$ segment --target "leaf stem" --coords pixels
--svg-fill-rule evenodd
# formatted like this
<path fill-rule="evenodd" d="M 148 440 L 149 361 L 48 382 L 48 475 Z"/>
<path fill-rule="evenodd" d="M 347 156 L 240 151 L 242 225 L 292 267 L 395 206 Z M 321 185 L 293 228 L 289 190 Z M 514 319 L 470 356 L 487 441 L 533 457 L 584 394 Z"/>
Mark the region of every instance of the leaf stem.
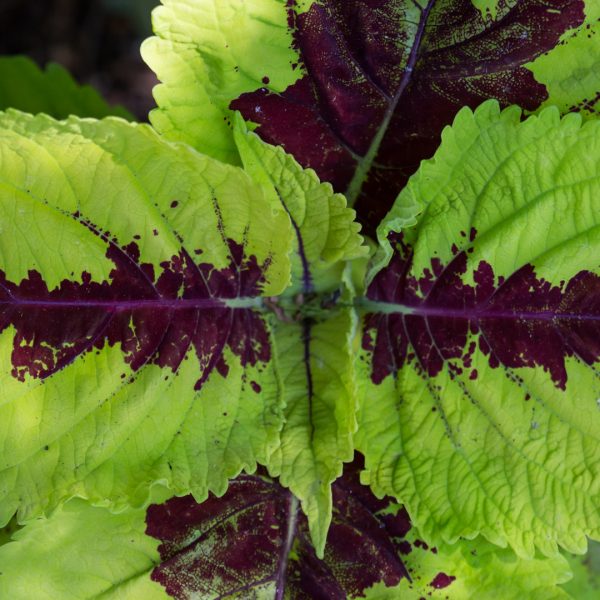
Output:
<path fill-rule="evenodd" d="M 291 493 L 289 493 L 288 508 L 288 525 L 285 540 L 280 553 L 280 561 L 276 581 L 276 589 L 275 600 L 283 600 L 285 591 L 285 580 L 290 554 L 296 534 L 298 522 L 299 510 L 299 500 Z"/>
<path fill-rule="evenodd" d="M 418 54 L 422 40 L 429 13 L 436 0 L 430 0 L 424 8 L 418 7 L 421 11 L 421 18 L 418 25 L 413 45 L 402 77 L 397 90 L 390 103 L 365 155 L 358 161 L 357 168 L 345 193 L 349 206 L 353 206 L 361 192 L 363 185 L 372 166 L 388 128 L 404 92 L 410 82 L 418 58 Z"/>

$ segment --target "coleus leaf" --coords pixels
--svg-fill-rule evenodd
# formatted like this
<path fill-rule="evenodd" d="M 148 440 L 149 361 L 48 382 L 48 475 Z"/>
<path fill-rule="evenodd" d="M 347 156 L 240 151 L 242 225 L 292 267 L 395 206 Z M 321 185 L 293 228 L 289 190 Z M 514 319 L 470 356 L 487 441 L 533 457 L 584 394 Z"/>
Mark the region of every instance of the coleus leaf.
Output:
<path fill-rule="evenodd" d="M 217 5 L 210 1 L 169 0 L 154 14 L 155 37 L 144 46 L 144 57 L 164 83 L 155 90 L 159 108 L 151 117 L 153 124 L 168 136 L 184 140 L 209 153 L 214 151 L 214 132 L 204 125 L 207 101 L 219 126 L 220 158 L 237 161 L 226 127 L 231 108 L 240 110 L 247 121 L 258 125 L 257 132 L 269 143 L 282 144 L 303 166 L 314 168 L 319 176 L 354 203 L 367 233 L 372 233 L 421 159 L 430 157 L 439 144 L 440 133 L 464 104 L 475 107 L 487 98 L 497 98 L 503 105 L 518 104 L 532 112 L 545 102 L 559 102 L 565 110 L 586 110 L 600 86 L 595 58 L 600 52 L 600 39 L 596 34 L 595 1 L 567 0 L 505 2 L 460 0 L 371 0 L 367 2 L 254 0 L 248 3 L 231 0 Z M 289 44 L 295 52 L 290 58 Z"/>
<path fill-rule="evenodd" d="M 427 539 L 451 541 L 481 533 L 500 546 L 509 543 L 520 555 L 531 556 L 536 546 L 548 555 L 556 552 L 557 543 L 574 552 L 585 551 L 586 535 L 600 537 L 600 446 L 597 433 L 600 429 L 600 262 L 600 171 L 600 122 L 591 121 L 582 126 L 578 114 L 560 119 L 557 109 L 548 109 L 520 124 L 521 112 L 516 106 L 501 113 L 496 102 L 485 103 L 475 112 L 463 109 L 443 135 L 441 148 L 410 181 L 379 230 L 382 249 L 374 263 L 363 322 L 361 396 L 357 445 L 366 456 L 366 479 L 378 494 L 393 494 L 401 500 Z"/>
<path fill-rule="evenodd" d="M 279 358 L 278 365 L 283 384 L 284 418 L 280 444 L 271 456 L 268 465 L 270 473 L 275 476 L 299 498 L 308 520 L 317 555 L 322 556 L 332 511 L 331 484 L 342 473 L 342 463 L 352 459 L 354 448 L 352 435 L 356 428 L 356 388 L 354 378 L 352 342 L 356 326 L 356 315 L 350 304 L 352 292 L 342 283 L 346 261 L 365 257 L 367 251 L 358 232 L 361 226 L 354 222 L 355 212 L 347 208 L 345 197 L 333 193 L 330 184 L 321 184 L 313 171 L 303 170 L 295 160 L 281 149 L 266 144 L 247 130 L 239 118 L 236 129 L 236 142 L 246 171 L 271 191 L 273 205 L 282 206 L 290 217 L 295 234 L 291 284 L 277 300 L 276 312 L 271 324 Z"/>
<path fill-rule="evenodd" d="M 560 44 L 549 53 L 540 56 L 528 66 L 536 79 L 546 87 L 549 96 L 541 106 L 557 105 L 562 112 L 580 112 L 584 117 L 600 115 L 600 89 L 599 72 L 597 66 L 600 59 L 600 4 L 592 0 L 586 0 L 585 5 L 586 18 L 582 25 L 564 35 Z"/>
<path fill-rule="evenodd" d="M 298 77 L 289 69 L 295 55 L 291 47 L 291 38 L 285 24 L 282 0 L 230 0 L 218 2 L 199 0 L 166 0 L 153 12 L 152 19 L 155 36 L 145 41 L 141 48 L 142 57 L 156 73 L 162 83 L 154 89 L 154 95 L 159 107 L 150 113 L 151 122 L 160 133 L 171 139 L 183 141 L 216 158 L 236 164 L 240 162 L 230 125 L 229 102 L 244 92 L 260 88 L 269 77 L 278 82 L 274 89 L 282 91 Z"/>
<path fill-rule="evenodd" d="M 63 67 L 55 63 L 49 63 L 43 71 L 32 60 L 24 56 L 0 57 L 0 110 L 11 108 L 35 114 L 44 113 L 58 119 L 64 119 L 71 115 L 83 117 L 101 118 L 112 115 L 117 116 L 133 121 L 133 117 L 125 108 L 118 106 L 110 106 L 95 89 L 88 85 L 80 86 Z"/>
<path fill-rule="evenodd" d="M 146 535 L 144 529 L 145 508 L 132 509 L 116 514 L 105 508 L 95 507 L 79 497 L 62 504 L 48 519 L 34 519 L 12 535 L 12 541 L 0 547 L 0 596 L 17 600 L 89 600 L 99 598 L 103 600 L 165 600 L 169 597 L 160 586 L 151 580 L 149 575 L 160 560 L 156 541 Z M 163 502 L 171 496 L 171 491 L 156 485 L 151 492 L 152 502 Z"/>
<path fill-rule="evenodd" d="M 265 297 L 281 292 L 289 282 L 292 230 L 284 210 L 275 211 L 264 191 L 241 170 L 200 155 L 188 147 L 166 143 L 150 127 L 130 125 L 119 119 L 58 121 L 12 112 L 0 115 L 0 186 L 2 190 L 0 253 L 0 523 L 6 522 L 18 507 L 21 521 L 75 494 L 119 506 L 145 501 L 149 484 L 161 479 L 179 493 L 193 492 L 200 500 L 211 490 L 223 494 L 229 478 L 260 460 L 264 464 L 277 441 L 281 421 L 280 390 L 268 323 L 255 309 Z"/>
<path fill-rule="evenodd" d="M 537 597 L 551 599 L 568 597 L 556 584 L 566 579 L 569 570 L 564 558 L 523 560 L 482 541 L 462 542 L 451 548 L 429 548 L 409 522 L 406 512 L 390 498 L 377 499 L 358 480 L 359 462 L 346 466 L 344 476 L 334 484 L 334 509 L 330 540 L 324 559 L 318 559 L 310 541 L 306 521 L 290 493 L 264 474 L 242 475 L 232 482 L 223 498 L 210 497 L 204 504 L 197 504 L 191 496 L 167 499 L 170 493 L 159 487 L 154 488 L 152 506 L 114 514 L 103 508 L 96 508 L 79 499 L 71 500 L 46 520 L 35 520 L 13 535 L 13 542 L 0 547 L 0 594 L 15 600 L 35 598 L 41 600 L 99 598 L 127 600 L 176 598 L 204 600 L 227 597 L 244 598 L 335 599 L 364 597 L 381 599 L 430 597 L 434 599 L 507 598 Z M 29 574 L 23 578 L 24 564 Z"/>

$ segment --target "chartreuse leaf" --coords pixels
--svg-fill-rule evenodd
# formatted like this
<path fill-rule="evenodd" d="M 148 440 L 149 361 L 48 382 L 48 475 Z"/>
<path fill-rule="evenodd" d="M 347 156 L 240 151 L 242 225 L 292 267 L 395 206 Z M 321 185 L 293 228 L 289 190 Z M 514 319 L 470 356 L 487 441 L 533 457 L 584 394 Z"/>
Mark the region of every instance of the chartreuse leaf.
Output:
<path fill-rule="evenodd" d="M 17 508 L 21 521 L 53 506 L 75 494 L 118 507 L 146 500 L 148 485 L 157 480 L 165 481 L 177 494 L 192 491 L 200 501 L 210 490 L 223 494 L 229 478 L 259 461 L 265 463 L 277 441 L 281 424 L 280 383 L 275 369 L 269 324 L 254 308 L 262 303 L 261 297 L 280 293 L 289 283 L 291 227 L 284 210 L 273 211 L 268 196 L 240 169 L 219 163 L 184 146 L 166 143 L 148 126 L 132 126 L 119 119 L 57 121 L 11 112 L 0 115 L 0 301 L 0 523 L 5 523 Z"/>
<path fill-rule="evenodd" d="M 367 251 L 358 232 L 361 227 L 354 222 L 355 211 L 346 207 L 346 198 L 333 192 L 330 184 L 321 184 L 313 171 L 303 170 L 297 162 L 280 148 L 267 145 L 254 134 L 247 131 L 242 122 L 237 120 L 236 140 L 245 168 L 256 180 L 270 189 L 273 205 L 282 207 L 289 214 L 295 234 L 295 250 L 292 262 L 292 284 L 278 301 L 271 324 L 278 352 L 285 405 L 281 443 L 269 461 L 269 470 L 301 500 L 318 554 L 322 554 L 331 517 L 331 484 L 342 472 L 342 463 L 353 457 L 352 434 L 356 428 L 355 409 L 356 401 L 352 346 L 356 323 L 354 309 L 347 304 L 350 299 L 349 290 L 342 289 L 342 277 L 346 261 L 365 256 Z"/>
<path fill-rule="evenodd" d="M 239 159 L 229 121 L 232 115 L 228 104 L 241 94 L 265 86 L 279 93 L 299 77 L 289 66 L 296 56 L 291 47 L 292 37 L 287 29 L 284 0 L 231 0 L 216 2 L 212 0 L 166 0 L 153 13 L 153 28 L 156 36 L 145 41 L 141 48 L 143 58 L 157 74 L 162 84 L 155 88 L 154 93 L 158 106 L 150 115 L 151 122 L 158 131 L 171 139 L 184 141 L 212 156 L 231 163 L 238 163 Z"/>
<path fill-rule="evenodd" d="M 569 597 L 557 585 L 570 575 L 565 558 L 523 560 L 484 541 L 462 542 L 452 547 L 429 548 L 411 525 L 406 512 L 390 498 L 377 499 L 358 480 L 358 463 L 346 466 L 344 476 L 333 484 L 333 515 L 330 538 L 324 557 L 319 560 L 311 543 L 306 520 L 290 493 L 264 474 L 242 475 L 232 482 L 223 498 L 210 497 L 200 505 L 190 496 L 166 500 L 170 492 L 154 487 L 151 506 L 114 514 L 103 508 L 94 508 L 81 499 L 72 499 L 46 520 L 34 521 L 12 536 L 14 541 L 0 547 L 0 595 L 15 600 L 83 600 L 89 598 L 136 600 L 140 598 L 213 600 L 217 598 L 254 598 L 294 600 L 298 598 L 416 600 L 421 597 L 452 600 L 541 598 L 550 600 Z"/>
<path fill-rule="evenodd" d="M 500 113 L 496 102 L 485 103 L 474 113 L 464 108 L 444 134 L 442 145 L 433 160 L 425 162 L 404 191 L 379 231 L 381 243 L 393 253 L 388 266 L 372 274 L 363 316 L 361 399 L 357 445 L 366 456 L 366 480 L 378 494 L 391 493 L 401 500 L 426 539 L 452 541 L 481 534 L 499 545 L 509 544 L 522 556 L 532 556 L 536 547 L 550 556 L 559 544 L 573 552 L 585 551 L 586 535 L 600 537 L 600 405 L 600 262 L 600 122 L 590 121 L 582 127 L 579 115 L 560 118 L 557 109 L 548 109 L 522 123 L 516 106 Z M 407 225 L 401 231 L 393 223 Z"/>
<path fill-rule="evenodd" d="M 566 555 L 573 573 L 572 579 L 565 583 L 562 587 L 576 600 L 596 600 L 600 594 L 600 542 L 590 541 L 586 554 L 582 555 Z"/>
<path fill-rule="evenodd" d="M 144 508 L 128 510 L 117 515 L 104 508 L 94 507 L 84 500 L 75 497 L 54 512 L 50 518 L 34 520 L 13 535 L 12 541 L 0 547 L 0 597 L 18 600 L 84 600 L 100 598 L 104 600 L 165 600 L 169 598 L 162 587 L 151 580 L 149 574 L 159 562 L 158 542 L 144 533 Z M 155 502 L 162 502 L 172 495 L 166 488 L 153 487 L 151 498 Z"/>
<path fill-rule="evenodd" d="M 30 59 L 24 56 L 11 56 L 9 57 L 0 57 L 0 110 L 12 108 L 31 113 L 45 113 L 57 119 L 64 119 L 71 115 L 100 118 L 112 115 L 134 121 L 132 114 L 122 107 L 108 105 L 95 89 L 89 86 L 79 86 L 66 70 L 58 64 L 50 63 L 43 71 Z"/>
<path fill-rule="evenodd" d="M 470 600 L 474 598 L 486 600 L 520 600 L 524 599 L 555 600 L 566 600 L 571 596 L 558 585 L 568 580 L 572 575 L 566 559 L 559 555 L 551 558 L 537 557 L 531 559 L 519 558 L 510 549 L 502 549 L 480 538 L 472 541 L 461 540 L 454 544 L 431 547 L 421 539 L 417 528 L 411 528 L 399 543 L 400 552 L 411 579 L 402 579 L 398 585 L 389 590 L 383 583 L 376 584 L 365 593 L 366 600 L 418 600 L 425 598 L 444 600 Z"/>
<path fill-rule="evenodd" d="M 600 112 L 600 4 L 595 0 L 585 0 L 585 22 L 564 34 L 563 39 L 551 52 L 540 56 L 528 66 L 537 80 L 545 86 L 548 92 L 548 97 L 541 107 L 557 105 L 562 112 L 580 112 L 584 117 L 597 116 Z"/>
<path fill-rule="evenodd" d="M 265 141 L 282 146 L 305 167 L 310 167 L 353 203 L 367 234 L 372 234 L 421 160 L 432 156 L 439 144 L 441 132 L 464 104 L 473 107 L 492 97 L 504 105 L 516 104 L 535 112 L 542 104 L 559 102 L 563 110 L 581 110 L 600 90 L 595 65 L 600 52 L 600 37 L 589 34 L 597 28 L 597 0 L 522 0 L 509 2 L 493 0 L 385 0 L 357 2 L 338 0 L 255 0 L 251 1 L 170 0 L 155 13 L 156 38 L 145 48 L 145 57 L 163 83 L 155 92 L 159 108 L 152 121 L 167 135 L 190 142 L 222 159 L 236 161 L 227 127 L 228 107 L 239 110 Z"/>

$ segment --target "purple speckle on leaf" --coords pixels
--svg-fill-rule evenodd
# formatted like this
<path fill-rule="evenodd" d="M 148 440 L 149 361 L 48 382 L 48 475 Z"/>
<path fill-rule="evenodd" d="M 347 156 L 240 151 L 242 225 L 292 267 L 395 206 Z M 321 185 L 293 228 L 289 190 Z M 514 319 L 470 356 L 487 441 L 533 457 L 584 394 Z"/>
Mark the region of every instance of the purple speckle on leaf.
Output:
<path fill-rule="evenodd" d="M 450 576 L 443 572 L 439 572 L 434 578 L 429 585 L 436 589 L 442 589 L 447 587 L 452 584 L 452 582 L 456 580 L 456 576 Z"/>
<path fill-rule="evenodd" d="M 339 600 L 363 595 L 365 590 L 380 582 L 393 587 L 408 575 L 400 556 L 405 547 L 401 538 L 411 528 L 406 511 L 393 512 L 387 509 L 394 503 L 390 498 L 378 499 L 357 479 L 363 463 L 358 458 L 333 485 L 333 517 L 324 558 L 318 559 L 311 543 L 307 521 L 287 491 L 263 472 L 253 475 L 242 475 L 232 481 L 226 494 L 220 498 L 211 495 L 204 503 L 198 505 L 192 497 L 174 498 L 161 505 L 152 505 L 147 509 L 146 533 L 159 540 L 160 563 L 152 571 L 151 578 L 162 585 L 170 596 L 182 600 L 205 594 L 249 597 L 253 589 L 270 584 L 290 598 Z M 291 527 L 292 538 L 287 537 Z"/>

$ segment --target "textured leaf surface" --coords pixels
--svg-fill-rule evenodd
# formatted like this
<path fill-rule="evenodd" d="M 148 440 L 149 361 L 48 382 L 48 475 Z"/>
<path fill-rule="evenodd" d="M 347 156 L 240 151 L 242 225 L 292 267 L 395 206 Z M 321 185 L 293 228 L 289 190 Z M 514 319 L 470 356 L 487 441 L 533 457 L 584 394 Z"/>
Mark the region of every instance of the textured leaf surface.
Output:
<path fill-rule="evenodd" d="M 439 143 L 440 133 L 464 104 L 474 106 L 491 97 L 506 105 L 515 103 L 533 112 L 543 103 L 559 103 L 564 110 L 589 111 L 600 88 L 597 64 L 600 42 L 596 34 L 598 11 L 596 0 L 532 0 L 493 2 L 485 0 L 370 0 L 365 2 L 256 0 L 251 2 L 170 0 L 154 14 L 158 38 L 148 43 L 144 56 L 165 83 L 155 91 L 160 109 L 153 121 L 160 130 L 228 160 L 238 160 L 234 153 L 212 148 L 228 139 L 227 110 L 218 113 L 219 132 L 203 123 L 211 106 L 238 108 L 266 141 L 282 145 L 304 166 L 314 168 L 322 180 L 330 181 L 356 205 L 361 222 L 371 234 L 419 162 L 432 155 Z"/>
<path fill-rule="evenodd" d="M 313 167 L 322 179 L 330 181 L 356 205 L 361 220 L 371 234 L 421 159 L 430 157 L 438 146 L 440 133 L 463 105 L 476 106 L 487 98 L 497 98 L 504 104 L 517 104 L 533 111 L 548 97 L 545 87 L 536 81 L 526 64 L 555 47 L 565 32 L 583 23 L 584 2 L 571 0 L 500 2 L 493 15 L 488 9 L 482 13 L 470 0 L 405 0 L 401 2 L 376 0 L 360 3 L 331 0 L 314 3 L 308 11 L 292 20 L 293 38 L 305 75 L 281 94 L 262 88 L 233 102 L 232 107 L 241 110 L 245 118 L 260 125 L 258 132 L 270 143 L 283 144 L 303 165 Z"/>
<path fill-rule="evenodd" d="M 345 261 L 364 256 L 366 251 L 358 231 L 360 226 L 353 222 L 355 213 L 346 207 L 345 197 L 333 193 L 330 184 L 321 184 L 313 171 L 304 171 L 295 160 L 280 149 L 265 144 L 254 134 L 246 131 L 239 122 L 236 139 L 245 168 L 259 182 L 270 188 L 274 205 L 283 206 L 290 217 L 295 234 L 291 285 L 278 300 L 272 326 L 277 347 L 285 407 L 281 443 L 269 461 L 269 468 L 301 501 L 308 518 L 317 553 L 321 556 L 331 515 L 331 483 L 341 474 L 343 461 L 351 460 L 353 455 L 352 434 L 356 427 L 355 411 L 356 399 L 353 364 L 352 341 L 356 325 L 354 310 L 346 305 L 351 295 L 341 287 Z M 337 307 L 344 300 L 346 307 Z"/>
<path fill-rule="evenodd" d="M 165 0 L 153 13 L 153 27 L 156 37 L 148 39 L 142 46 L 142 57 L 156 73 L 162 84 L 155 88 L 154 93 L 158 106 L 150 115 L 151 122 L 158 131 L 169 138 L 186 142 L 211 156 L 236 164 L 239 160 L 230 125 L 231 112 L 228 107 L 230 101 L 245 92 L 256 89 L 271 81 L 274 90 L 282 91 L 298 77 L 290 69 L 290 63 L 296 58 L 291 46 L 291 35 L 286 26 L 284 0 Z"/>
<path fill-rule="evenodd" d="M 376 499 L 360 483 L 349 467 L 346 476 L 333 485 L 333 518 L 324 558 L 318 559 L 309 537 L 306 520 L 290 493 L 267 477 L 243 475 L 231 482 L 227 493 L 222 499 L 212 498 L 199 506 L 189 497 L 172 500 L 163 505 L 150 506 L 147 516 L 147 534 L 160 539 L 161 564 L 152 572 L 152 578 L 162 584 L 171 596 L 178 598 L 213 598 L 229 596 L 243 598 L 355 598 L 380 580 L 390 585 L 397 584 L 406 572 L 393 538 L 405 524 L 405 516 L 378 514 L 390 504 Z"/>
<path fill-rule="evenodd" d="M 434 159 L 422 165 L 379 230 L 383 245 L 394 252 L 388 266 L 375 275 L 367 293 L 372 303 L 364 320 L 361 404 L 357 444 L 366 455 L 367 479 L 378 493 L 395 493 L 427 538 L 450 540 L 482 533 L 496 544 L 510 543 L 520 555 L 533 555 L 535 545 L 548 555 L 555 552 L 557 543 L 577 553 L 585 550 L 585 534 L 600 536 L 598 505 L 600 501 L 600 373 L 597 365 L 600 358 L 600 171 L 599 122 L 591 121 L 581 127 L 581 119 L 573 114 L 561 121 L 555 108 L 519 124 L 520 110 L 512 108 L 500 114 L 496 103 L 488 102 L 475 112 L 461 110 Z"/>
<path fill-rule="evenodd" d="M 0 116 L 0 187 L 3 199 L 0 215 L 0 365 L 0 521 L 6 521 L 17 507 L 23 519 L 73 494 L 119 504 L 145 500 L 148 484 L 160 478 L 176 491 L 204 496 L 209 489 L 222 493 L 229 478 L 260 460 L 264 463 L 277 439 L 281 416 L 279 381 L 275 370 L 268 323 L 252 307 L 261 302 L 259 296 L 277 294 L 288 285 L 291 229 L 286 213 L 272 210 L 267 196 L 244 172 L 199 155 L 189 148 L 165 143 L 147 126 L 131 126 L 120 120 L 60 122 L 13 112 Z"/>
<path fill-rule="evenodd" d="M 45 521 L 34 521 L 12 536 L 14 541 L 0 548 L 0 594 L 12 600 L 82 600 L 94 598 L 129 600 L 170 598 L 205 600 L 224 597 L 272 599 L 276 598 L 333 600 L 360 597 L 383 600 L 428 598 L 457 600 L 541 598 L 551 600 L 568 597 L 556 584 L 565 580 L 569 569 L 564 558 L 522 560 L 485 542 L 462 542 L 452 547 L 430 548 L 410 524 L 406 512 L 389 498 L 378 500 L 358 480 L 359 462 L 346 466 L 344 477 L 333 485 L 333 525 L 324 559 L 319 561 L 310 542 L 305 517 L 299 513 L 288 492 L 264 475 L 243 475 L 233 482 L 223 498 L 211 497 L 199 506 L 191 496 L 167 500 L 169 492 L 160 488 L 153 489 L 153 505 L 116 515 L 103 508 L 93 508 L 80 499 L 72 500 Z"/>
<path fill-rule="evenodd" d="M 452 600 L 471 600 L 475 598 L 485 600 L 521 600 L 525 599 L 554 600 L 566 600 L 570 596 L 558 586 L 570 577 L 569 565 L 563 557 L 523 559 L 517 557 L 510 549 L 501 549 L 481 539 L 473 541 L 461 540 L 454 545 L 430 546 L 421 538 L 418 531 L 413 527 L 404 536 L 399 546 L 402 559 L 412 580 L 402 579 L 399 585 L 387 590 L 383 584 L 377 584 L 365 593 L 367 600 L 418 600 L 425 598 Z"/>
<path fill-rule="evenodd" d="M 42 71 L 32 60 L 23 56 L 0 57 L 0 110 L 11 108 L 35 114 L 43 112 L 57 119 L 64 119 L 71 115 L 100 118 L 112 115 L 130 120 L 134 120 L 131 114 L 125 109 L 119 106 L 111 106 L 106 103 L 95 89 L 89 86 L 79 86 L 64 68 L 52 62 Z"/>

